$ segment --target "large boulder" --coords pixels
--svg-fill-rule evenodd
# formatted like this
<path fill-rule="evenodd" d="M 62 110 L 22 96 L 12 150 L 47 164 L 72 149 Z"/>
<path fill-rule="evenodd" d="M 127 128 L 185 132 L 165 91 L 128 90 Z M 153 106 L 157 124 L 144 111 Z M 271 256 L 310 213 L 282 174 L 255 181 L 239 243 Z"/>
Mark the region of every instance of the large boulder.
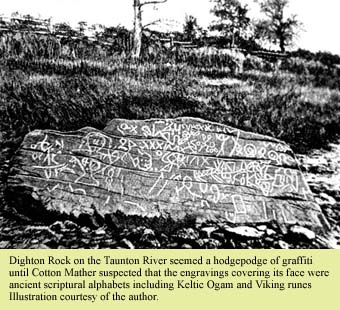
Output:
<path fill-rule="evenodd" d="M 7 193 L 8 201 L 21 212 L 28 214 L 43 210 L 74 216 L 99 214 L 103 216 L 121 211 L 125 215 L 135 215 L 143 217 L 160 217 L 181 220 L 188 216 L 198 218 L 204 221 L 222 221 L 234 223 L 261 223 L 273 221 L 286 225 L 297 224 L 314 228 L 324 228 L 327 224 L 300 170 L 291 149 L 283 142 L 270 137 L 243 131 L 223 125 L 192 118 L 173 119 L 129 120 L 115 119 L 102 131 L 91 128 L 84 128 L 75 132 L 60 132 L 49 130 L 35 130 L 27 135 L 12 161 L 8 180 Z"/>

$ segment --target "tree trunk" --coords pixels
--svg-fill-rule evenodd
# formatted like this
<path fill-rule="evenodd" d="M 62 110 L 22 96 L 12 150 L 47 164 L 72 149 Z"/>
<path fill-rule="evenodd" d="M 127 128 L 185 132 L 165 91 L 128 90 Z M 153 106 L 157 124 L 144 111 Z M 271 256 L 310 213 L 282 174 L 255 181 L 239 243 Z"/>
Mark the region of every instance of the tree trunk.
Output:
<path fill-rule="evenodd" d="M 283 54 L 285 51 L 285 40 L 282 38 L 280 38 L 280 49 Z"/>
<path fill-rule="evenodd" d="M 233 30 L 232 35 L 231 48 L 234 48 L 235 46 L 235 33 Z"/>
<path fill-rule="evenodd" d="M 280 28 L 279 35 L 279 44 L 280 50 L 283 54 L 285 51 L 286 42 L 285 38 L 284 31 L 281 29 Z"/>
<path fill-rule="evenodd" d="M 236 29 L 233 25 L 232 27 L 231 30 L 231 48 L 234 48 L 235 47 L 236 39 Z"/>
<path fill-rule="evenodd" d="M 134 0 L 134 21 L 133 38 L 133 42 L 132 57 L 135 58 L 139 58 L 141 53 L 142 41 L 142 13 L 141 9 L 140 0 Z"/>

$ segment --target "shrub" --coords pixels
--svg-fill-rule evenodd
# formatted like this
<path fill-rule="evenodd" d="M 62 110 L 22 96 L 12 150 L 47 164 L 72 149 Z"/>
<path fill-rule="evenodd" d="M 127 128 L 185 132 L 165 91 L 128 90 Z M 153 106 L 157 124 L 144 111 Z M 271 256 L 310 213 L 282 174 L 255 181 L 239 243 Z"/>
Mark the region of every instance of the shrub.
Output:
<path fill-rule="evenodd" d="M 249 71 L 238 78 L 244 79 L 238 83 L 230 83 L 210 85 L 202 85 L 198 75 L 209 69 L 183 65 L 118 63 L 110 70 L 101 65 L 83 61 L 82 73 L 75 73 L 79 65 L 71 62 L 64 66 L 67 74 L 61 74 L 60 64 L 55 62 L 57 74 L 48 75 L 31 71 L 29 66 L 22 66 L 22 70 L 14 70 L 4 66 L 1 72 L 0 93 L 0 132 L 6 132 L 5 136 L 20 140 L 28 131 L 38 128 L 44 129 L 73 130 L 86 126 L 101 128 L 111 119 L 116 117 L 125 118 L 143 119 L 155 117 L 170 118 L 181 116 L 193 116 L 276 137 L 288 142 L 296 151 L 303 151 L 313 147 L 319 147 L 335 137 L 340 129 L 340 111 L 339 92 L 335 90 L 326 92 L 320 89 L 296 86 L 297 77 L 293 74 L 274 72 Z M 49 72 L 53 73 L 53 62 L 48 62 Z"/>
<path fill-rule="evenodd" d="M 329 67 L 323 64 L 319 61 L 310 60 L 306 60 L 301 58 L 289 58 L 282 62 L 281 67 L 282 70 L 286 70 L 301 76 L 306 82 L 311 82 L 314 86 L 319 87 L 328 87 L 334 89 L 340 89 L 340 69 L 336 67 Z"/>
<path fill-rule="evenodd" d="M 272 63 L 261 58 L 256 56 L 248 55 L 245 60 L 244 63 L 244 69 L 247 70 L 258 70 L 266 72 L 270 71 L 274 68 L 273 67 Z"/>

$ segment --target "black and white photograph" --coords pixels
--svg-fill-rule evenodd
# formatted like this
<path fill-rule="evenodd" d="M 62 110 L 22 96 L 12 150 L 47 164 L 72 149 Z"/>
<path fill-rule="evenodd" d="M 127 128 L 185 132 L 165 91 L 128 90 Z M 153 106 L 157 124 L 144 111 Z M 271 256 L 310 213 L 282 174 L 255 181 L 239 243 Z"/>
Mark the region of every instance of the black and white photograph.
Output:
<path fill-rule="evenodd" d="M 340 79 L 339 2 L 334 0 L 87 0 L 0 0 L 0 249 L 340 249 Z"/>

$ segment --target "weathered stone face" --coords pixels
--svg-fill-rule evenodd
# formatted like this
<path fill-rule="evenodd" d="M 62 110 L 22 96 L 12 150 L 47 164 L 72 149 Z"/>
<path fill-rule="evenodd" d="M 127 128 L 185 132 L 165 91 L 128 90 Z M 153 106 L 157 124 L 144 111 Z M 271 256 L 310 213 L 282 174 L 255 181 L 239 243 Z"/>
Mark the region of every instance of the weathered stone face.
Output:
<path fill-rule="evenodd" d="M 282 142 L 272 138 L 242 131 L 226 126 L 191 118 L 180 118 L 173 120 L 150 120 L 142 121 L 112 120 L 103 132 L 90 128 L 85 128 L 76 132 L 63 133 L 49 130 L 42 131 L 38 130 L 27 135 L 14 160 L 8 182 L 8 189 L 14 204 L 20 204 L 15 198 L 23 191 L 27 192 L 47 209 L 77 216 L 83 213 L 92 215 L 95 210 L 102 215 L 114 213 L 119 210 L 127 215 L 136 215 L 150 217 L 170 217 L 174 219 L 182 219 L 188 215 L 207 220 L 243 223 L 276 221 L 283 224 L 301 224 L 319 228 L 323 226 L 324 220 L 319 207 L 313 200 L 312 194 L 302 175 L 292 152 L 288 146 Z"/>

